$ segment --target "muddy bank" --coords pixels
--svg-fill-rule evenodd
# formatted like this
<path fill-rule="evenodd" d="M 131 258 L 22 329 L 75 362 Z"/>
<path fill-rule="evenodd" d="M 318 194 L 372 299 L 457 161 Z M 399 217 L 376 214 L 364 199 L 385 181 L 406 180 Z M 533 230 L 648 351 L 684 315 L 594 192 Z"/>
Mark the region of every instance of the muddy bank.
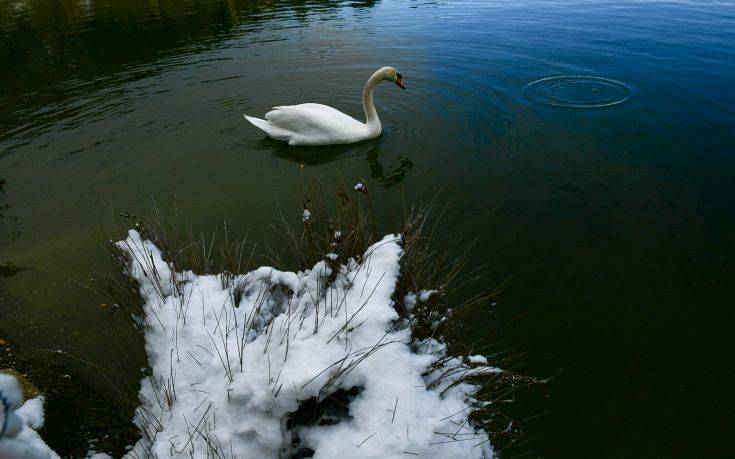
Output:
<path fill-rule="evenodd" d="M 32 358 L 17 349 L 4 332 L 0 329 L 0 371 L 13 373 L 20 380 L 26 400 L 42 394 L 45 398 L 45 425 L 38 432 L 51 448 L 63 457 L 85 457 L 90 448 L 99 452 L 103 451 L 120 458 L 126 451 L 126 447 L 136 442 L 139 436 L 136 428 L 132 423 L 133 407 L 128 408 L 109 398 L 83 381 L 81 377 L 63 366 L 63 356 L 53 356 L 47 359 Z"/>

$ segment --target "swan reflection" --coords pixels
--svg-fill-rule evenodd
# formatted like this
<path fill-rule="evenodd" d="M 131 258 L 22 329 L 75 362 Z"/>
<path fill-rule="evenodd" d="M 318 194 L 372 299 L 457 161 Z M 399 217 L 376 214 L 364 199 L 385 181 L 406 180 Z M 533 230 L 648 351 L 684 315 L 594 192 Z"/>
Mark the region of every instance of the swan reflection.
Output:
<path fill-rule="evenodd" d="M 354 157 L 364 157 L 368 164 L 371 178 L 377 182 L 382 183 L 385 188 L 390 188 L 402 182 L 407 174 L 414 166 L 413 161 L 409 158 L 398 156 L 386 162 L 379 159 L 383 144 L 382 140 L 376 141 L 369 141 L 346 145 L 334 145 L 318 147 L 296 147 L 268 138 L 264 138 L 259 145 L 263 149 L 267 149 L 272 151 L 275 157 L 307 166 L 314 166 Z"/>

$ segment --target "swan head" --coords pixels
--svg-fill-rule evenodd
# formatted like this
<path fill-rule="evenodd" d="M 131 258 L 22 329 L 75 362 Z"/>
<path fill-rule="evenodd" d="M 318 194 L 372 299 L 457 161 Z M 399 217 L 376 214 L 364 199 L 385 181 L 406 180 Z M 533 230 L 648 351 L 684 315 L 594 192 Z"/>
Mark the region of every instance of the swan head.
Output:
<path fill-rule="evenodd" d="M 391 67 L 384 67 L 382 70 L 383 75 L 383 79 L 393 82 L 400 88 L 405 90 L 406 88 L 403 82 L 403 76 L 395 68 Z"/>

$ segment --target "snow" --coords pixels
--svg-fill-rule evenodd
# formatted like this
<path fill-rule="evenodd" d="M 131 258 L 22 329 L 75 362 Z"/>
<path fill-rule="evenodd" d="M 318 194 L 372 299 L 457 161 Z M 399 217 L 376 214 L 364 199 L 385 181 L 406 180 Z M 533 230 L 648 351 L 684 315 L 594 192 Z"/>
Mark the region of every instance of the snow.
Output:
<path fill-rule="evenodd" d="M 436 291 L 437 290 L 421 290 L 419 293 L 418 297 L 419 301 L 424 302 L 428 300 Z"/>
<path fill-rule="evenodd" d="M 403 304 L 405 309 L 410 312 L 419 302 L 426 302 L 437 290 L 422 290 L 417 293 L 409 292 L 404 297 Z M 447 318 L 442 318 L 441 322 L 442 321 Z"/>
<path fill-rule="evenodd" d="M 417 302 L 417 295 L 414 293 L 410 292 L 404 296 L 404 307 L 405 307 L 407 311 L 411 311 L 413 309 Z"/>
<path fill-rule="evenodd" d="M 308 209 L 304 209 L 303 212 L 302 216 L 302 220 L 303 222 L 307 222 L 310 218 L 311 217 L 311 213 Z"/>
<path fill-rule="evenodd" d="M 483 364 L 487 366 L 488 362 L 487 358 L 481 355 L 473 355 L 468 357 L 469 362 L 475 364 Z"/>
<path fill-rule="evenodd" d="M 91 450 L 87 453 L 87 459 L 111 459 L 113 458 L 109 455 L 105 453 L 99 453 L 95 451 Z"/>
<path fill-rule="evenodd" d="M 365 184 L 361 182 L 359 182 L 354 186 L 354 190 L 362 192 L 366 192 L 367 190 L 367 188 Z"/>
<path fill-rule="evenodd" d="M 117 245 L 129 255 L 128 273 L 139 283 L 144 305 L 145 342 L 152 375 L 143 380 L 135 420 L 143 436 L 129 456 L 219 456 L 246 458 L 277 457 L 291 452 L 293 438 L 299 440 L 295 448 L 311 448 L 315 458 L 402 458 L 410 456 L 429 458 L 490 458 L 494 452 L 485 432 L 468 421 L 478 387 L 462 381 L 461 375 L 500 371 L 491 367 L 468 367 L 460 358 L 445 355 L 446 344 L 436 340 L 416 341 L 394 308 L 392 298 L 400 272 L 401 236 L 389 235 L 366 250 L 364 257 L 344 261 L 335 275 L 324 259 L 305 272 L 286 272 L 265 266 L 243 275 L 197 275 L 189 271 L 178 272 L 164 260 L 158 248 L 133 230 Z M 346 402 L 349 413 L 310 423 L 298 418 L 289 422 L 301 404 L 308 399 L 324 400 L 341 390 L 354 390 Z"/>
<path fill-rule="evenodd" d="M 24 419 L 27 426 L 34 430 L 37 430 L 43 427 L 44 421 L 44 412 L 43 408 L 44 398 L 40 396 L 33 399 L 26 401 L 15 413 Z"/>
<path fill-rule="evenodd" d="M 0 459 L 58 459 L 58 455 L 48 447 L 35 430 L 42 427 L 44 422 L 43 403 L 43 398 L 39 397 L 23 402 L 20 386 L 16 378 L 8 374 L 0 373 Z"/>

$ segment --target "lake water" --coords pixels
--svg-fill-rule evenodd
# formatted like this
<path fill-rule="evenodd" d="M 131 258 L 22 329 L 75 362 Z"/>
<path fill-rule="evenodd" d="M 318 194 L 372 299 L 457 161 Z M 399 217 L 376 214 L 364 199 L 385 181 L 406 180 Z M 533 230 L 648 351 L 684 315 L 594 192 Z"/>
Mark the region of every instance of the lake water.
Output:
<path fill-rule="evenodd" d="M 42 349 L 61 349 L 104 366 L 120 358 L 109 338 L 109 312 L 99 308 L 99 299 L 78 286 L 105 259 L 99 227 L 106 222 L 105 205 L 137 214 L 150 212 L 154 198 L 168 215 L 174 198 L 185 222 L 206 231 L 225 219 L 232 233 L 250 230 L 256 239 L 278 218 L 278 205 L 298 218 L 299 202 L 312 179 L 329 184 L 341 174 L 349 184 L 364 177 L 385 220 L 402 201 L 424 202 L 441 190 L 439 201 L 449 206 L 441 221 L 437 249 L 460 253 L 456 241 L 475 242 L 470 263 L 486 265 L 495 284 L 505 283 L 494 308 L 468 324 L 472 336 L 521 355 L 511 363 L 521 373 L 554 379 L 545 398 L 534 392 L 519 394 L 515 409 L 532 418 L 523 424 L 530 440 L 524 449 L 545 457 L 724 456 L 731 452 L 734 403 L 732 358 L 735 311 L 735 3 L 724 1 L 394 1 L 298 2 L 99 0 L 3 0 L 0 4 L 0 202 L 0 263 L 26 269 L 0 279 L 0 331 L 40 363 L 50 358 Z M 375 94 L 385 133 L 380 139 L 346 147 L 291 149 L 270 141 L 242 119 L 242 112 L 259 116 L 275 105 L 319 101 L 361 118 L 361 91 L 366 77 L 383 64 L 396 66 L 406 79 L 406 92 L 385 83 Z M 94 387 L 104 388 L 101 376 L 73 359 L 58 362 Z"/>

